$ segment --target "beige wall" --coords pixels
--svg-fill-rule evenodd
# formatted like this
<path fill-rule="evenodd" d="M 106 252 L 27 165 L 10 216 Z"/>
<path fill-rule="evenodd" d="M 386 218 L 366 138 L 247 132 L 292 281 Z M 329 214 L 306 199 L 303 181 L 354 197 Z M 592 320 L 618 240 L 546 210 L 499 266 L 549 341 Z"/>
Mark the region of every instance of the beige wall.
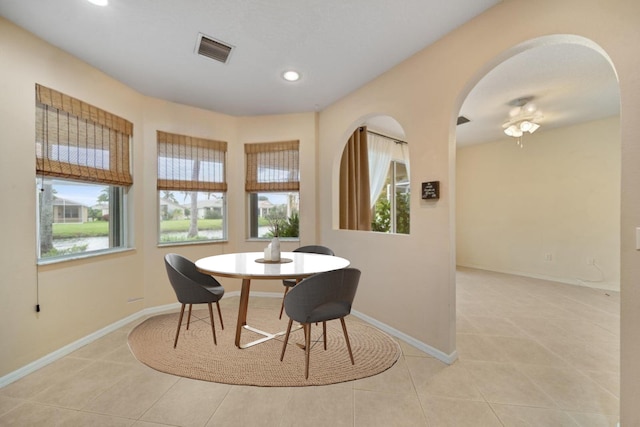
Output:
<path fill-rule="evenodd" d="M 637 71 L 640 60 L 629 41 L 640 38 L 640 3 L 634 0 L 590 1 L 566 0 L 539 0 L 533 3 L 523 0 L 511 0 L 501 3 L 391 70 L 321 112 L 319 122 L 319 170 L 333 172 L 319 176 L 319 198 L 332 203 L 320 203 L 321 240 L 364 269 L 355 308 L 449 355 L 455 351 L 455 196 L 455 121 L 462 103 L 469 92 L 486 73 L 502 61 L 530 47 L 559 42 L 582 43 L 602 52 L 610 58 L 619 78 L 621 91 L 621 130 L 622 184 L 620 238 L 622 310 L 622 425 L 640 425 L 640 409 L 633 403 L 640 395 L 640 334 L 636 325 L 640 325 L 640 286 L 640 253 L 634 249 L 634 228 L 640 225 L 640 192 L 636 189 L 640 178 L 640 148 L 634 133 L 634 119 L 640 111 L 640 82 Z M 423 202 L 415 190 L 412 195 L 411 236 L 392 236 L 342 230 L 337 228 L 337 196 L 339 154 L 350 132 L 370 115 L 387 114 L 398 120 L 405 130 L 411 153 L 411 184 L 416 190 L 423 181 L 441 180 L 441 199 L 436 202 Z"/>
<path fill-rule="evenodd" d="M 317 134 L 316 113 L 253 117 L 235 117 L 151 98 L 142 95 L 0 18 L 0 50 L 3 64 L 12 64 L 0 68 L 0 124 L 2 149 L 8 151 L 9 155 L 0 156 L 0 172 L 3 184 L 0 196 L 21 209 L 3 210 L 0 231 L 4 243 L 0 248 L 3 274 L 0 280 L 0 335 L 4 343 L 0 346 L 0 377 L 79 339 L 145 308 L 174 303 L 175 297 L 166 277 L 163 256 L 169 252 L 178 252 L 192 259 L 233 251 L 261 251 L 266 244 L 245 239 L 244 143 L 299 139 L 302 159 L 303 193 L 301 197 L 302 222 L 300 242 L 283 242 L 283 249 L 291 250 L 299 245 L 316 241 L 315 155 Z M 36 198 L 34 136 L 35 128 L 35 82 L 51 87 L 128 119 L 134 123 L 133 150 L 133 168 L 134 184 L 129 193 L 132 251 L 36 267 L 35 203 Z M 156 181 L 156 134 L 159 130 L 228 141 L 228 243 L 157 247 L 158 219 Z M 256 281 L 251 288 L 257 291 L 282 292 L 282 284 L 276 281 Z M 231 279 L 222 279 L 228 293 L 240 289 L 240 281 Z M 35 313 L 37 289 L 40 297 L 41 313 Z"/>
<path fill-rule="evenodd" d="M 238 119 L 229 116 L 160 100 L 145 97 L 143 101 L 143 122 L 139 128 L 142 134 L 145 164 L 134 177 L 134 187 L 138 189 L 138 175 L 144 179 L 142 195 L 143 201 L 143 212 L 135 214 L 146 218 L 140 231 L 143 235 L 143 248 L 145 280 L 145 288 L 143 293 L 144 307 L 153 307 L 175 301 L 175 295 L 168 283 L 163 258 L 166 253 L 177 252 L 191 259 L 233 251 L 229 247 L 232 243 L 222 243 L 203 245 L 157 247 L 157 240 L 159 223 L 157 210 L 158 196 L 155 186 L 157 175 L 156 149 L 157 145 L 156 130 L 220 140 L 228 142 L 228 161 L 233 163 L 237 150 L 236 145 Z M 227 288 L 236 285 L 232 280 L 225 284 Z M 231 170 L 228 179 L 233 176 L 235 171 Z"/>
<path fill-rule="evenodd" d="M 316 134 L 315 113 L 252 117 L 235 117 L 145 97 L 144 112 L 144 136 L 145 158 L 156 159 L 156 131 L 161 130 L 176 133 L 228 141 L 227 166 L 228 189 L 227 196 L 228 242 L 202 245 L 157 247 L 157 191 L 144 191 L 145 217 L 154 219 L 144 222 L 145 248 L 145 307 L 153 307 L 176 299 L 167 281 L 163 258 L 164 254 L 177 251 L 191 259 L 197 259 L 205 256 L 238 251 L 262 251 L 265 245 L 264 241 L 252 241 L 247 238 L 246 198 L 244 191 L 244 143 L 292 140 L 300 140 L 301 170 L 301 181 L 308 183 L 301 195 L 301 211 L 305 218 L 301 225 L 301 240 L 282 243 L 282 250 L 292 250 L 301 244 L 315 241 L 315 162 L 312 154 L 315 149 Z M 252 291 L 273 292 L 282 292 L 282 284 L 276 281 L 253 281 Z M 144 168 L 145 182 L 151 182 L 150 188 L 155 189 L 155 181 L 157 174 L 156 163 L 151 159 Z M 227 292 L 240 290 L 240 280 L 220 278 Z"/>
<path fill-rule="evenodd" d="M 550 279 L 573 284 L 619 290 L 620 270 L 620 139 L 619 118 L 615 117 L 552 130 L 541 130 L 523 138 L 525 147 L 520 149 L 511 138 L 458 149 L 456 168 L 456 193 L 457 265 Z M 588 259 L 596 260 L 594 265 L 588 265 Z"/>
<path fill-rule="evenodd" d="M 142 117 L 142 97 L 127 87 L 31 35 L 0 19 L 0 51 L 2 66 L 0 70 L 0 142 L 4 154 L 0 158 L 1 198 L 15 209 L 3 209 L 0 222 L 2 273 L 0 280 L 0 335 L 3 343 L 0 347 L 0 375 L 6 374 L 48 353 L 137 311 L 143 306 L 139 303 L 127 304 L 127 299 L 143 295 L 144 281 L 143 259 L 139 251 L 101 257 L 99 262 L 76 261 L 36 268 L 35 203 L 36 199 L 34 134 L 35 124 L 35 83 L 41 83 L 127 118 L 139 130 Z M 134 172 L 142 169 L 143 157 L 141 132 L 135 132 L 133 139 Z M 134 188 L 131 199 L 133 212 L 142 212 L 143 202 Z M 39 287 L 42 313 L 35 313 L 36 291 Z M 142 226 L 142 215 L 132 215 L 132 224 L 136 229 Z M 141 234 L 135 234 L 136 248 L 142 247 Z"/>
<path fill-rule="evenodd" d="M 635 403 L 640 393 L 640 286 L 640 254 L 635 250 L 634 229 L 640 225 L 640 145 L 637 141 L 636 119 L 640 114 L 640 57 L 632 40 L 640 40 L 640 3 L 635 0 L 537 0 L 534 4 L 525 0 L 511 0 L 501 3 L 383 75 L 321 112 L 317 119 L 314 114 L 259 118 L 235 118 L 149 99 L 0 19 L 0 49 L 3 66 L 0 70 L 0 145 L 12 155 L 0 157 L 1 197 L 22 209 L 4 210 L 0 223 L 2 271 L 0 294 L 1 325 L 0 375 L 6 374 L 66 344 L 143 308 L 173 301 L 161 268 L 161 255 L 169 250 L 155 248 L 156 207 L 154 183 L 156 123 L 171 131 L 183 130 L 212 137 L 230 138 L 230 164 L 240 167 L 240 143 L 285 137 L 282 125 L 298 127 L 304 153 L 304 165 L 315 169 L 304 172 L 303 194 L 305 214 L 314 215 L 315 223 L 303 225 L 303 244 L 313 240 L 315 230 L 319 241 L 330 246 L 364 270 L 354 308 L 450 356 L 455 349 L 455 118 L 467 93 L 487 71 L 502 60 L 524 49 L 524 41 L 555 34 L 576 34 L 594 42 L 609 55 L 620 79 L 621 97 L 622 184 L 621 211 L 622 374 L 622 418 L 624 426 L 640 425 L 640 410 Z M 35 189 L 33 173 L 34 82 L 53 87 L 125 117 L 134 123 L 134 179 L 132 215 L 136 250 L 120 254 L 37 269 L 35 263 Z M 403 126 L 410 146 L 412 183 L 415 189 L 426 180 L 441 180 L 441 200 L 424 203 L 415 190 L 412 196 L 412 234 L 406 237 L 337 230 L 337 167 L 348 134 L 371 115 L 391 115 Z M 242 183 L 234 181 L 234 190 L 229 193 L 232 243 L 179 248 L 182 253 L 193 258 L 221 251 L 261 249 L 260 243 L 245 242 L 238 218 L 244 218 Z M 33 311 L 37 284 L 41 292 L 42 314 Z M 144 301 L 127 305 L 127 297 L 144 297 Z M 306 191 L 318 191 L 311 201 Z M 317 159 L 306 158 L 311 151 Z"/>

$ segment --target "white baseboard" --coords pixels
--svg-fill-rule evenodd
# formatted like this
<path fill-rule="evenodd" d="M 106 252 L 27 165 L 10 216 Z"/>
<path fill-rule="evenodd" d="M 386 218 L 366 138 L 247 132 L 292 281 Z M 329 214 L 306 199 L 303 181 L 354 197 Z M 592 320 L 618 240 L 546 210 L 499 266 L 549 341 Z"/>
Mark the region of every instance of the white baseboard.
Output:
<path fill-rule="evenodd" d="M 405 342 L 449 365 L 455 362 L 458 358 L 457 351 L 447 354 L 416 339 L 404 333 L 362 313 L 352 310 L 352 314 L 357 317 L 385 332 L 400 339 Z"/>
<path fill-rule="evenodd" d="M 148 308 L 142 310 L 90 334 L 48 354 L 0 378 L 0 388 L 4 387 L 64 357 L 86 345 L 142 317 L 161 313 L 179 308 L 181 304 L 177 303 Z M 353 310 L 353 315 L 406 342 L 449 365 L 457 359 L 456 351 L 448 355 L 397 330 L 368 316 Z M 282 293 L 264 292 L 251 292 L 251 296 L 259 297 L 282 298 Z M 239 290 L 226 293 L 224 298 L 240 296 Z"/>
<path fill-rule="evenodd" d="M 409 344 L 439 360 L 449 365 L 457 360 L 457 352 L 455 351 L 450 354 L 447 354 L 416 339 L 388 325 L 355 310 L 352 310 L 352 315 L 359 318 L 385 332 L 404 341 Z M 251 292 L 251 296 L 278 298 L 282 298 L 282 293 L 264 292 Z M 228 294 L 230 296 L 239 296 L 241 292 L 235 291 Z"/>
<path fill-rule="evenodd" d="M 171 304 L 149 308 L 142 310 L 90 334 L 36 360 L 23 367 L 16 370 L 0 378 L 0 388 L 1 388 L 41 368 L 42 368 L 55 361 L 62 358 L 88 344 L 142 317 L 168 311 L 180 307 L 180 303 L 173 303 Z"/>
<path fill-rule="evenodd" d="M 597 289 L 620 292 L 620 283 L 602 282 L 596 282 L 580 279 L 562 278 L 556 277 L 533 273 L 529 273 L 517 271 L 496 269 L 480 266 L 469 264 L 457 264 L 458 267 L 475 269 L 480 270 L 512 275 L 532 278 L 567 284 L 578 286 L 582 286 Z"/>

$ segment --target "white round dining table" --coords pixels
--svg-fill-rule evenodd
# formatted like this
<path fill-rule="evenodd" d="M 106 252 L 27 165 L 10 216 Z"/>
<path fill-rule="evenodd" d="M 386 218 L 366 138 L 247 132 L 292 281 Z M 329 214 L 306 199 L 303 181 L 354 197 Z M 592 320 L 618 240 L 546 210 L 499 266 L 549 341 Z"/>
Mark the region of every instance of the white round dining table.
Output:
<path fill-rule="evenodd" d="M 234 253 L 211 256 L 199 259 L 195 263 L 197 268 L 200 272 L 214 276 L 237 278 L 242 279 L 242 283 L 236 330 L 235 345 L 239 348 L 246 348 L 282 335 L 286 332 L 269 333 L 247 325 L 247 314 L 251 283 L 251 279 L 294 279 L 298 281 L 317 273 L 336 270 L 348 267 L 351 263 L 347 259 L 335 256 L 298 252 L 281 252 L 281 261 L 277 262 L 264 261 L 263 252 L 247 252 L 243 253 Z M 243 328 L 260 334 L 265 337 L 243 345 L 240 341 Z"/>

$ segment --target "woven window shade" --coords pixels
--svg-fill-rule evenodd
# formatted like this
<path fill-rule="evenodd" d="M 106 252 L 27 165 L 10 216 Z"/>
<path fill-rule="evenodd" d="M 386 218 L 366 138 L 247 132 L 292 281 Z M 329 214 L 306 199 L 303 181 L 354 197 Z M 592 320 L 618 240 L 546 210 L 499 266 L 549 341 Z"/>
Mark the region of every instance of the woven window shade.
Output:
<path fill-rule="evenodd" d="M 226 162 L 227 142 L 218 141 L 157 131 L 158 151 L 158 179 L 157 186 L 158 190 L 198 191 L 215 192 L 227 192 L 226 173 Z"/>
<path fill-rule="evenodd" d="M 246 179 L 245 190 L 249 192 L 270 191 L 299 191 L 299 141 L 286 141 L 282 142 L 245 144 L 246 164 Z"/>
<path fill-rule="evenodd" d="M 37 84 L 36 89 L 36 170 L 39 175 L 126 186 L 133 183 L 130 171 L 130 152 L 129 147 L 133 126 L 131 122 L 64 94 Z"/>

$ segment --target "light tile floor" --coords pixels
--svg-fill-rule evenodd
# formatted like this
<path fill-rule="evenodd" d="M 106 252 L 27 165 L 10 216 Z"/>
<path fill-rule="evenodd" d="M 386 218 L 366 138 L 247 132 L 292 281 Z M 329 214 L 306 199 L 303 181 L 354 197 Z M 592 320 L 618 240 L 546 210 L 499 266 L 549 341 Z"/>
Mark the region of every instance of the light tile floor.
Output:
<path fill-rule="evenodd" d="M 294 388 L 265 388 L 227 385 L 190 380 L 157 372 L 137 362 L 127 348 L 127 334 L 133 324 L 112 333 L 28 376 L 0 389 L 0 426 L 299 426 L 504 426 L 615 426 L 618 418 L 619 361 L 619 293 L 470 269 L 459 269 L 457 279 L 457 336 L 459 360 L 450 367 L 401 341 L 402 357 L 390 370 L 371 378 L 330 386 Z M 251 304 L 279 308 L 280 300 L 273 298 L 253 298 Z M 238 298 L 227 298 L 221 304 L 236 304 Z"/>

